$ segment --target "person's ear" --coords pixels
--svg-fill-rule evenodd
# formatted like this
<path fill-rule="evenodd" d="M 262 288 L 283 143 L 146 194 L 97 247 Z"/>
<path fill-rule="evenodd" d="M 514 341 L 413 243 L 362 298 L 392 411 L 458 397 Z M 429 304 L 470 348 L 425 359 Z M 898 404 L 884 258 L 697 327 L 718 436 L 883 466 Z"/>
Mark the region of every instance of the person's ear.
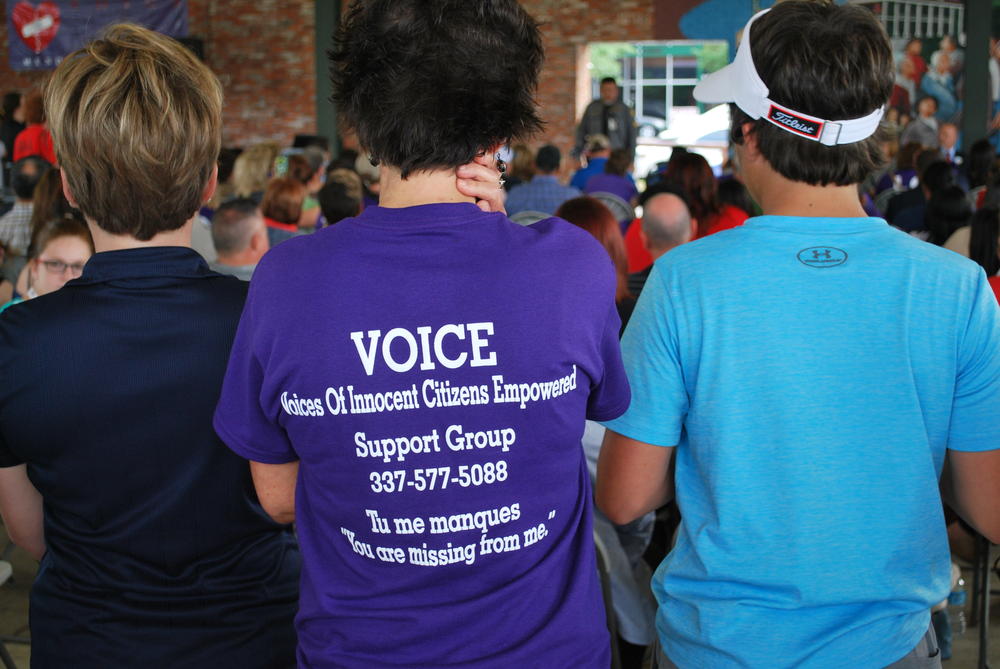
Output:
<path fill-rule="evenodd" d="M 37 255 L 29 261 L 26 267 L 26 284 L 29 289 L 38 283 L 38 273 L 41 262 L 40 258 Z"/>
<path fill-rule="evenodd" d="M 249 246 L 255 253 L 259 253 L 261 256 L 268 251 L 270 247 L 268 234 L 266 227 L 262 226 L 257 229 L 251 237 Z"/>
<path fill-rule="evenodd" d="M 214 195 L 218 184 L 218 164 L 215 164 L 210 177 L 206 185 L 202 195 L 202 203 L 203 205 L 208 203 Z"/>
<path fill-rule="evenodd" d="M 648 251 L 649 249 L 648 238 L 645 232 L 642 227 L 641 221 L 638 226 L 638 235 L 642 245 L 642 247 Z"/>
<path fill-rule="evenodd" d="M 483 154 L 475 156 L 472 162 L 474 162 L 492 169 L 498 169 L 495 158 L 506 144 L 501 142 L 483 152 Z"/>
<path fill-rule="evenodd" d="M 755 132 L 753 130 L 755 124 L 747 122 L 742 124 L 739 129 L 739 137 L 740 141 L 738 143 L 741 148 L 744 159 L 756 159 L 759 155 L 758 145 Z"/>
<path fill-rule="evenodd" d="M 688 239 L 689 241 L 693 240 L 697 237 L 698 225 L 698 220 L 691 216 L 690 223 L 690 235 Z"/>
<path fill-rule="evenodd" d="M 76 209 L 80 209 L 71 191 L 67 178 L 66 170 L 63 168 L 59 170 L 63 193 L 66 199 L 71 206 Z"/>

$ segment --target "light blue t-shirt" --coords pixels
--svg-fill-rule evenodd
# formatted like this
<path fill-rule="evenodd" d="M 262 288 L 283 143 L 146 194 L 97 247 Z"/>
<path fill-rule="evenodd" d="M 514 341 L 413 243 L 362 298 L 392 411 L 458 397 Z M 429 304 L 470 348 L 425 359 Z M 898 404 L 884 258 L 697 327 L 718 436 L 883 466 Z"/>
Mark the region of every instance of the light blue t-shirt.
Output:
<path fill-rule="evenodd" d="M 652 585 L 659 604 L 657 627 L 667 656 L 681 667 L 884 667 L 909 653 L 927 629 L 930 607 L 948 596 L 950 567 L 938 482 L 946 450 L 979 451 L 1000 448 L 1000 311 L 981 268 L 965 258 L 892 229 L 881 219 L 763 217 L 671 251 L 656 263 L 623 338 L 623 354 L 632 389 L 631 408 L 606 426 L 633 439 L 676 448 L 676 496 L 683 518 L 676 545 L 655 574 Z"/>

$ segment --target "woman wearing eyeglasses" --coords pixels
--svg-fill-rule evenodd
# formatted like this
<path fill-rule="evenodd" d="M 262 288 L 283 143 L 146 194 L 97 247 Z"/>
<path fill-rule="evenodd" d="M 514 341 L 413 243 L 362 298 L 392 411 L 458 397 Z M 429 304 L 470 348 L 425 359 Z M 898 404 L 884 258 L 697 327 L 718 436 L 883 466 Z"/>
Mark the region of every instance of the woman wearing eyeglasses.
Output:
<path fill-rule="evenodd" d="M 59 290 L 68 281 L 81 275 L 84 266 L 94 251 L 93 241 L 90 233 L 86 226 L 74 219 L 65 218 L 52 222 L 41 230 L 35 240 L 35 248 L 39 249 L 35 257 L 29 261 L 27 272 L 27 290 L 25 294 L 17 296 L 0 307 L 0 313 L 13 304 Z"/>

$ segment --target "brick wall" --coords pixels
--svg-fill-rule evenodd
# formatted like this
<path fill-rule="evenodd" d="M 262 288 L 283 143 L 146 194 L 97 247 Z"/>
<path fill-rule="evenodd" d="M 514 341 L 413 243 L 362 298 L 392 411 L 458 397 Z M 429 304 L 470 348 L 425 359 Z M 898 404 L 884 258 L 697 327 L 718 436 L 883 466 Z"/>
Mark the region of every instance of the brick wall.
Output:
<path fill-rule="evenodd" d="M 313 0 L 189 0 L 189 33 L 204 39 L 206 62 L 217 74 L 225 91 L 224 145 L 243 145 L 270 139 L 289 146 L 295 134 L 312 134 L 316 132 L 315 111 L 315 21 Z"/>
<path fill-rule="evenodd" d="M 224 123 L 224 145 L 242 145 L 268 139 L 289 145 L 296 133 L 315 134 L 315 85 L 314 49 L 315 39 L 314 0 L 189 0 L 189 33 L 204 40 L 206 62 L 220 78 L 225 94 Z M 8 65 L 7 32 L 6 24 L 0 34 L 0 92 L 16 89 L 26 89 L 44 80 L 48 72 L 13 72 Z M 7 17 L 7 2 L 0 0 L 0 11 Z"/>
<path fill-rule="evenodd" d="M 228 145 L 244 145 L 269 138 L 287 145 L 296 133 L 315 133 L 314 0 L 189 0 L 190 34 L 204 39 L 206 62 L 220 78 L 226 95 L 224 142 Z M 589 42 L 647 40 L 654 38 L 655 17 L 663 4 L 678 0 L 521 0 L 524 7 L 542 23 L 547 57 L 541 79 L 538 97 L 547 128 L 533 143 L 552 142 L 568 153 L 571 148 L 576 120 L 590 98 L 586 46 Z M 0 32 L 0 90 L 27 87 L 44 78 L 45 73 L 14 73 L 7 68 L 6 29 Z M 6 17 L 6 2 L 0 0 L 0 5 Z M 658 39 L 680 35 L 655 35 Z"/>
<path fill-rule="evenodd" d="M 547 124 L 544 134 L 536 139 L 532 144 L 553 143 L 567 156 L 573 145 L 576 120 L 591 99 L 590 81 L 586 69 L 587 57 L 586 46 L 589 42 L 604 41 L 633 41 L 653 39 L 653 16 L 655 0 L 619 0 L 615 2 L 604 0 L 522 0 L 522 6 L 541 23 L 546 51 L 546 63 L 540 79 L 538 99 L 543 117 Z"/>

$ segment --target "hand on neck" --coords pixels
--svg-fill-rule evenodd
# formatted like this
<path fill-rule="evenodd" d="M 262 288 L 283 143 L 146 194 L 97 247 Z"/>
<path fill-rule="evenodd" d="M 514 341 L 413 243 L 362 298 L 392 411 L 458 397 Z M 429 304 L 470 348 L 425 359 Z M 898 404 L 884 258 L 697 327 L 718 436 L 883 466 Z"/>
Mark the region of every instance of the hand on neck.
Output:
<path fill-rule="evenodd" d="M 428 204 L 465 202 L 474 203 L 476 199 L 464 195 L 457 190 L 456 169 L 445 169 L 429 171 L 413 172 L 404 180 L 398 168 L 382 165 L 380 169 L 380 187 L 379 206 L 391 208 L 402 208 Z"/>

